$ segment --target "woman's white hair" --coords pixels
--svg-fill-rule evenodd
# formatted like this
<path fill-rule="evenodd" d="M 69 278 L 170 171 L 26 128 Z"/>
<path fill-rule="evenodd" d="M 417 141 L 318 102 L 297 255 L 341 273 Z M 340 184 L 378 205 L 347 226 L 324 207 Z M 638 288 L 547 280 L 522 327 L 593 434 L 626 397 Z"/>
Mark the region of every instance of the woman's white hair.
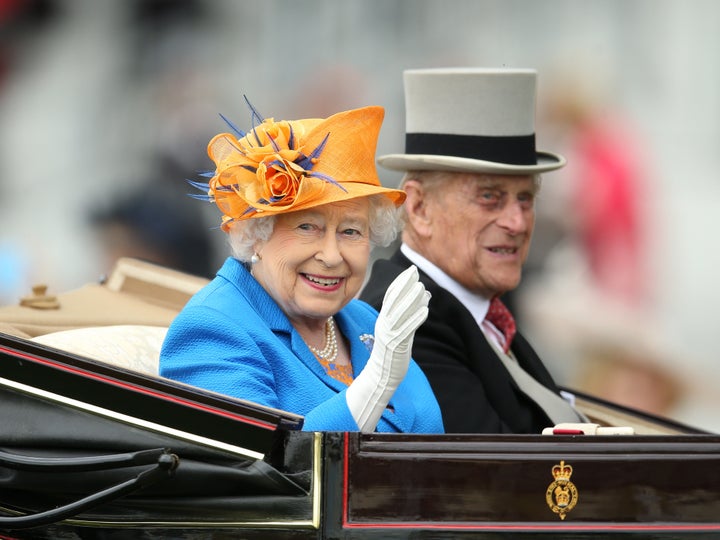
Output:
<path fill-rule="evenodd" d="M 241 262 L 249 262 L 254 252 L 254 246 L 259 242 L 266 242 L 272 234 L 275 222 L 275 216 L 269 216 L 234 222 L 230 224 L 228 238 L 232 255 Z M 396 239 L 399 229 L 398 210 L 392 202 L 383 195 L 378 194 L 367 197 L 370 203 L 369 225 L 370 229 L 370 242 L 372 246 L 386 247 Z"/>

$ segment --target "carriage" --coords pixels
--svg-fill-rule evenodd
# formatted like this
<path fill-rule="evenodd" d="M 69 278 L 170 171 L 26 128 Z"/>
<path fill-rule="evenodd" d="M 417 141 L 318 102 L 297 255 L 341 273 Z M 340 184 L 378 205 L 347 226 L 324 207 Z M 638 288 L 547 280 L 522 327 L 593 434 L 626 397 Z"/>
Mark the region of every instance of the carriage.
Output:
<path fill-rule="evenodd" d="M 577 404 L 592 422 L 584 425 L 552 426 L 538 435 L 392 434 L 302 431 L 303 417 L 158 377 L 156 356 L 168 323 L 205 280 L 134 259 L 121 259 L 107 280 L 54 296 L 39 287 L 18 305 L 0 309 L 0 539 L 253 538 L 291 539 L 510 538 L 720 538 L 720 436 L 686 425 L 636 411 L 577 392 Z"/>

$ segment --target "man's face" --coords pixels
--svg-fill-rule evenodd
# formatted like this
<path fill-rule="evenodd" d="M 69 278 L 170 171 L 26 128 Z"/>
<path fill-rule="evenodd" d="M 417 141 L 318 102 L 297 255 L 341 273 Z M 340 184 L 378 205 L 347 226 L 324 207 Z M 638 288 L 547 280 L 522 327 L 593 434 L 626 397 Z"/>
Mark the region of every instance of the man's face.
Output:
<path fill-rule="evenodd" d="M 519 284 L 523 265 L 528 256 L 535 217 L 534 204 L 537 188 L 531 175 L 516 176 L 481 174 L 458 174 L 456 178 L 444 181 L 426 200 L 429 223 L 428 236 L 424 241 L 423 254 L 450 276 L 467 288 L 485 297 L 490 298 L 513 289 Z"/>

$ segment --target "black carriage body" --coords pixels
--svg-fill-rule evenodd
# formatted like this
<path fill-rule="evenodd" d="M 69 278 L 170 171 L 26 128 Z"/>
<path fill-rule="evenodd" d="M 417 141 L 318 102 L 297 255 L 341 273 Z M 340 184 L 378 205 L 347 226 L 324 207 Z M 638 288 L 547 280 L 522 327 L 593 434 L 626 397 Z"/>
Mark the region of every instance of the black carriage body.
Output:
<path fill-rule="evenodd" d="M 512 538 L 720 538 L 720 437 L 660 419 L 616 408 L 626 418 L 657 427 L 658 435 L 608 436 L 544 435 L 408 435 L 302 432 L 302 417 L 229 398 L 161 378 L 139 374 L 0 333 L 0 539 L 253 538 L 289 539 Z M 101 495 L 117 486 L 127 486 L 119 494 Z"/>

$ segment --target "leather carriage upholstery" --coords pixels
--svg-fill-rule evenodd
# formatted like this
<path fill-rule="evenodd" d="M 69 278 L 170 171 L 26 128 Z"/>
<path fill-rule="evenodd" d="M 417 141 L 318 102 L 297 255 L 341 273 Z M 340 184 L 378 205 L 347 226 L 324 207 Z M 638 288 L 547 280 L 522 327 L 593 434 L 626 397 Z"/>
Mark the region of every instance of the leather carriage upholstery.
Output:
<path fill-rule="evenodd" d="M 207 283 L 205 279 L 135 259 L 121 257 L 107 280 L 99 283 L 92 283 L 75 290 L 56 295 L 49 294 L 46 287 L 38 286 L 17 305 L 0 307 L 0 329 L 5 333 L 29 339 L 37 343 L 147 374 L 157 374 L 160 349 L 169 324 L 191 296 Z"/>

